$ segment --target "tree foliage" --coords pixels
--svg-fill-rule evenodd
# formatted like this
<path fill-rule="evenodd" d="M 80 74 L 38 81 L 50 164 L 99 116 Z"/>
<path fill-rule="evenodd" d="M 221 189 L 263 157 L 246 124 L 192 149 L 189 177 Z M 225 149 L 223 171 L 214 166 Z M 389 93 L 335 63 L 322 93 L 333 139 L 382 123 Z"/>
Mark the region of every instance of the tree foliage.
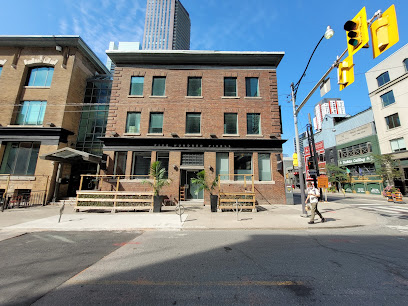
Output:
<path fill-rule="evenodd" d="M 142 181 L 144 182 L 142 183 L 146 183 L 153 187 L 154 193 L 154 195 L 158 196 L 160 192 L 161 189 L 165 186 L 169 184 L 169 179 L 165 178 L 166 169 L 161 166 L 161 162 L 160 161 L 156 161 L 151 164 L 150 171 L 150 175 L 153 179 L 153 181 L 149 180 Z"/>
<path fill-rule="evenodd" d="M 349 176 L 346 168 L 344 167 L 338 167 L 337 165 L 331 164 L 327 164 L 326 167 L 327 174 L 329 181 L 329 182 L 334 183 L 340 184 L 340 183 L 348 180 L 349 178 Z"/>
<path fill-rule="evenodd" d="M 373 156 L 376 166 L 376 173 L 380 176 L 381 176 L 384 181 L 387 185 L 388 186 L 394 185 L 394 180 L 396 180 L 401 179 L 402 175 L 399 169 L 399 166 L 397 161 L 393 159 L 392 158 L 392 154 L 376 155 L 375 153 Z"/>
<path fill-rule="evenodd" d="M 212 196 L 212 192 L 217 185 L 218 181 L 218 180 L 217 176 L 212 182 L 209 183 L 208 184 L 206 175 L 205 170 L 200 170 L 202 171 L 198 172 L 196 178 L 191 179 L 191 182 L 194 184 L 198 185 L 197 193 L 203 190 L 208 190 Z"/>

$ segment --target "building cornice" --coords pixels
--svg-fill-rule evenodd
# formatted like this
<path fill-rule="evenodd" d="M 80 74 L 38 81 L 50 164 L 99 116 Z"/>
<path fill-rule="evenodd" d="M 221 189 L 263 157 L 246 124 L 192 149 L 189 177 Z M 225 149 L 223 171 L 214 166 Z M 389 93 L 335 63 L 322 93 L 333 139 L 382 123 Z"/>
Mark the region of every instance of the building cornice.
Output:
<path fill-rule="evenodd" d="M 380 92 L 388 90 L 391 87 L 407 78 L 408 78 L 408 72 L 405 73 L 397 78 L 389 82 L 388 82 L 370 93 L 369 92 L 369 96 L 370 98 L 380 93 Z"/>

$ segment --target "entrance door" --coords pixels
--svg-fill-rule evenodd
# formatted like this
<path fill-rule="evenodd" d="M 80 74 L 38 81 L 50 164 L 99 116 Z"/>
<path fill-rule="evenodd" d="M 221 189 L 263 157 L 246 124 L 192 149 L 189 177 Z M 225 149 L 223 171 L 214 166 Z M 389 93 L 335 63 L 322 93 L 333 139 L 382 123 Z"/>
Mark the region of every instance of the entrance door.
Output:
<path fill-rule="evenodd" d="M 204 190 L 198 191 L 199 187 L 191 182 L 192 179 L 196 178 L 197 174 L 200 170 L 182 170 L 181 173 L 182 177 L 181 178 L 181 186 L 185 186 L 187 187 L 186 192 L 186 200 L 203 199 L 204 197 Z"/>

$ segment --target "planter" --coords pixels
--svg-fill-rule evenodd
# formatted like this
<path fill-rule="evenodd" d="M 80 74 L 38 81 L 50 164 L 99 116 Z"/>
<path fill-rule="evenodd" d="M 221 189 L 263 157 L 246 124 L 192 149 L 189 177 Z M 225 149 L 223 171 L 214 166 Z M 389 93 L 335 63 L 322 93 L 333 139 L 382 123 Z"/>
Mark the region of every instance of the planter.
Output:
<path fill-rule="evenodd" d="M 161 208 L 164 198 L 164 196 L 154 196 L 154 200 L 153 211 L 154 213 L 159 212 L 161 212 Z"/>
<path fill-rule="evenodd" d="M 218 196 L 216 195 L 210 195 L 211 211 L 212 212 L 217 212 L 218 200 Z"/>

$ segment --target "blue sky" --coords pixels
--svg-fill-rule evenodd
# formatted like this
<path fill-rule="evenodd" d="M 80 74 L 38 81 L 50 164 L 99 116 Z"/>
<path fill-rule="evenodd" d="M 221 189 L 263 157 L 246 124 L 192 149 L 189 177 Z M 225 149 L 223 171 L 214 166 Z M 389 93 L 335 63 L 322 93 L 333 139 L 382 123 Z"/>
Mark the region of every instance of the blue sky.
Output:
<path fill-rule="evenodd" d="M 323 97 L 328 98 L 342 98 L 345 102 L 346 112 L 353 115 L 369 107 L 370 103 L 364 73 L 408 42 L 408 0 L 372 0 L 368 1 L 354 0 L 335 1 L 309 0 L 278 1 L 274 0 L 181 0 L 188 11 L 192 22 L 191 49 L 200 50 L 253 51 L 282 51 L 286 53 L 277 71 L 279 102 L 282 106 L 283 138 L 288 140 L 284 146 L 284 153 L 292 155 L 293 147 L 294 128 L 291 103 L 289 98 L 291 82 L 297 82 L 301 75 L 314 48 L 329 24 L 335 30 L 335 36 L 329 40 L 323 40 L 316 52 L 298 92 L 298 99 L 300 103 L 319 79 L 346 47 L 344 23 L 358 13 L 362 7 L 366 6 L 368 18 L 372 17 L 377 10 L 385 11 L 392 3 L 396 6 L 400 38 L 400 42 L 374 60 L 371 49 L 363 49 L 354 56 L 356 82 L 340 93 L 336 82 L 337 78 L 335 69 L 331 75 L 332 91 Z M 105 64 L 106 60 L 105 51 L 108 47 L 110 41 L 142 41 L 145 15 L 146 0 L 36 0 L 20 0 L 18 1 L 2 1 L 2 12 L 10 12 L 0 17 L 0 35 L 80 35 Z M 299 132 L 305 131 L 308 113 L 313 114 L 313 107 L 321 98 L 318 90 L 301 111 L 299 118 Z"/>

